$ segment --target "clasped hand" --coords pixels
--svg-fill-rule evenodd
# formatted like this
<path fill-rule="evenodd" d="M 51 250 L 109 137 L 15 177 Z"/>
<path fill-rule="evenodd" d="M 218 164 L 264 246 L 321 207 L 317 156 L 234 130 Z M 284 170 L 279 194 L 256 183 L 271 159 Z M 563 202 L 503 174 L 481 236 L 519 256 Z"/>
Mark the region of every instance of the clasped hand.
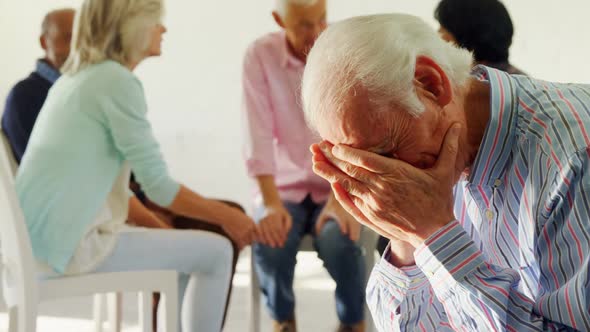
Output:
<path fill-rule="evenodd" d="M 312 145 L 314 172 L 331 183 L 336 198 L 346 210 L 360 222 L 385 237 L 407 242 L 416 247 L 442 227 L 455 219 L 453 212 L 453 197 L 452 190 L 458 174 L 456 165 L 461 127 L 455 124 L 448 130 L 437 161 L 434 166 L 428 169 L 420 169 L 400 160 L 389 158 L 370 152 L 341 145 L 334 146 L 326 141 Z"/>

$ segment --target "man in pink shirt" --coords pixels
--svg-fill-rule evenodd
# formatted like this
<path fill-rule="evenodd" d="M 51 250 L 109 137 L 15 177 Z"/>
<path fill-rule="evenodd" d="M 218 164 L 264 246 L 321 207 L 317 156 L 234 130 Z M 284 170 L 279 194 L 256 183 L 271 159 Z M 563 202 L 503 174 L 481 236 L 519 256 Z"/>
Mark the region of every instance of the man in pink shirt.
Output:
<path fill-rule="evenodd" d="M 295 331 L 293 282 L 296 257 L 302 237 L 306 234 L 313 234 L 315 247 L 326 268 L 336 283 L 336 308 L 341 324 L 337 331 L 364 331 L 364 258 L 357 242 L 360 235 L 361 227 L 339 204 L 332 195 L 330 186 L 312 172 L 312 161 L 309 146 L 320 139 L 307 127 L 301 106 L 300 89 L 307 54 L 320 34 L 326 27 L 326 0 L 278 0 L 273 16 L 282 31 L 266 35 L 255 41 L 249 48 L 245 57 L 243 78 L 245 137 L 245 161 L 249 175 L 258 182 L 255 218 L 258 224 L 259 242 L 253 246 L 257 274 L 271 315 L 275 322 L 273 331 L 282 332 Z"/>

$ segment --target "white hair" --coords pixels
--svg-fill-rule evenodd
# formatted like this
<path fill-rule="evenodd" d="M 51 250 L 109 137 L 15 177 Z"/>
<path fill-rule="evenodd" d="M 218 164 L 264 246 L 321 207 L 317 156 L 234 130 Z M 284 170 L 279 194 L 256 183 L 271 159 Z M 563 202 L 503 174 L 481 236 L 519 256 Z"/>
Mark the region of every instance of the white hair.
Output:
<path fill-rule="evenodd" d="M 427 56 L 437 63 L 449 78 L 454 89 L 461 87 L 467 82 L 473 60 L 470 52 L 453 46 L 441 39 L 435 31 L 422 20 L 414 16 L 402 14 L 382 14 L 351 18 L 332 25 L 321 34 L 308 56 L 302 84 L 302 95 L 304 109 L 308 123 L 314 128 L 322 116 L 329 112 L 341 112 L 346 98 L 357 87 L 362 87 L 368 94 L 372 107 L 377 111 L 389 109 L 392 104 L 402 108 L 416 117 L 424 111 L 424 107 L 418 98 L 413 83 L 417 56 Z"/>
<path fill-rule="evenodd" d="M 275 0 L 275 9 L 278 14 L 282 17 L 285 17 L 287 14 L 288 5 L 290 4 L 292 5 L 307 6 L 311 6 L 317 3 L 318 0 Z"/>
<path fill-rule="evenodd" d="M 73 74 L 92 64 L 98 63 L 108 59 L 116 61 L 124 65 L 139 61 L 149 46 L 151 39 L 151 29 L 161 22 L 163 14 L 163 0 L 85 0 L 77 13 L 74 25 L 70 54 L 63 68 L 64 74 Z"/>

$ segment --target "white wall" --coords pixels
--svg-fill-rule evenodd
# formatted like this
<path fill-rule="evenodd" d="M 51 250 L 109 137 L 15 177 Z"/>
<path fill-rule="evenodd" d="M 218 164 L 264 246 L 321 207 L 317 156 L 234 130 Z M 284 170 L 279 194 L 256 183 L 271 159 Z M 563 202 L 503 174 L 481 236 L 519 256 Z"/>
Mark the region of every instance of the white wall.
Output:
<path fill-rule="evenodd" d="M 150 60 L 140 66 L 137 73 L 144 82 L 154 127 L 173 174 L 203 194 L 234 199 L 244 204 L 249 203 L 249 191 L 240 152 L 240 83 L 242 55 L 248 43 L 262 34 L 275 28 L 270 15 L 272 0 L 168 0 L 166 21 L 169 31 L 165 37 L 164 54 L 161 58 Z M 511 0 L 506 2 L 516 26 L 516 32 L 512 54 L 513 63 L 532 75 L 549 80 L 569 82 L 590 82 L 590 21 L 586 19 L 590 4 L 589 0 Z M 11 86 L 30 72 L 35 59 L 42 54 L 37 41 L 40 21 L 47 10 L 63 6 L 76 6 L 81 0 L 0 0 L 0 100 L 4 100 Z M 361 14 L 398 11 L 419 15 L 435 25 L 432 12 L 438 0 L 330 0 L 330 21 Z"/>

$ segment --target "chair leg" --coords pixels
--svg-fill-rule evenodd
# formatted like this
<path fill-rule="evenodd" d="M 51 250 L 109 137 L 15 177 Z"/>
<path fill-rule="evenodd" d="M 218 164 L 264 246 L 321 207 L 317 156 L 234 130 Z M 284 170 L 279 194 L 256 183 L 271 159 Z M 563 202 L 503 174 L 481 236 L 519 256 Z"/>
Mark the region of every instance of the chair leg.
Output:
<path fill-rule="evenodd" d="M 9 309 L 9 325 L 8 332 L 36 332 L 37 308 L 37 302 L 33 303 L 32 301 L 23 301 L 20 305 L 13 307 Z"/>
<path fill-rule="evenodd" d="M 11 332 L 18 332 L 18 309 L 15 307 L 13 307 L 9 309 L 9 326 L 8 331 Z"/>
<path fill-rule="evenodd" d="M 104 321 L 103 313 L 103 309 L 105 301 L 105 295 L 103 294 L 95 294 L 93 298 L 93 316 L 95 327 L 95 332 L 102 332 L 103 330 L 103 319 Z"/>
<path fill-rule="evenodd" d="M 122 303 L 122 293 L 108 293 L 107 296 L 107 315 L 109 323 L 109 332 L 121 332 Z"/>
<path fill-rule="evenodd" d="M 260 295 L 259 284 L 255 270 L 254 255 L 255 254 L 251 253 L 250 275 L 251 295 L 251 302 L 250 306 L 251 310 L 250 317 L 250 332 L 260 332 Z"/>
<path fill-rule="evenodd" d="M 179 299 L 178 288 L 176 284 L 175 287 L 171 287 L 165 291 L 161 292 L 161 296 L 159 306 L 160 310 L 165 308 L 165 315 L 159 315 L 159 317 L 165 317 L 163 322 L 158 321 L 158 326 L 165 326 L 165 332 L 179 332 L 179 324 L 181 324 L 178 319 L 179 315 L 178 313 L 180 309 L 178 307 Z"/>
<path fill-rule="evenodd" d="M 140 331 L 145 332 L 152 332 L 152 324 L 153 320 L 152 313 L 152 308 L 153 294 L 150 292 L 141 292 L 138 294 L 139 314 L 139 319 Z"/>

